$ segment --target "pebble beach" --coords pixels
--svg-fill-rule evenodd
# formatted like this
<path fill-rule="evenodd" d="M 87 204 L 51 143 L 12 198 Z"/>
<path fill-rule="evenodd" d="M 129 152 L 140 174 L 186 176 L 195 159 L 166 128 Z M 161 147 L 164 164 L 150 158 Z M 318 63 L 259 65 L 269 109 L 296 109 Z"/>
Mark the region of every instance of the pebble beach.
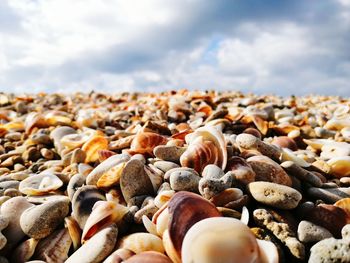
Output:
<path fill-rule="evenodd" d="M 247 262 L 265 263 L 290 262 L 350 262 L 350 98 L 317 95 L 280 97 L 272 95 L 259 95 L 231 92 L 177 90 L 158 93 L 122 93 L 110 94 L 97 92 L 66 94 L 20 94 L 0 93 L 0 263 L 118 263 L 155 263 L 182 262 L 186 263 Z"/>

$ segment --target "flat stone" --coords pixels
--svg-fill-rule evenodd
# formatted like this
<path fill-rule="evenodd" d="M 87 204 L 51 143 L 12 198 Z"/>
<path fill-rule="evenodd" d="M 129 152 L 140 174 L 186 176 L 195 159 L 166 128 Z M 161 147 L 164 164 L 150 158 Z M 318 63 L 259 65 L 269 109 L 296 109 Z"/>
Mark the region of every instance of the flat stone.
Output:
<path fill-rule="evenodd" d="M 20 224 L 22 229 L 24 233 L 31 237 L 36 239 L 40 239 L 46 237 L 53 232 L 58 225 L 61 224 L 65 216 L 67 216 L 69 211 L 69 201 L 61 199 L 56 201 L 50 201 L 46 203 L 36 206 L 30 208 L 24 211 L 21 216 L 20 220 Z"/>
<path fill-rule="evenodd" d="M 64 263 L 98 263 L 104 260 L 113 250 L 117 240 L 118 230 L 115 224 L 105 228 L 100 231 L 93 236 L 68 258 Z"/>
<path fill-rule="evenodd" d="M 248 188 L 253 198 L 257 201 L 264 204 L 269 205 L 276 208 L 285 209 L 292 209 L 296 208 L 303 196 L 296 190 L 292 188 L 287 186 L 274 183 L 266 182 L 253 182 L 248 185 Z"/>
<path fill-rule="evenodd" d="M 331 233 L 325 228 L 312 223 L 313 222 L 305 221 L 301 221 L 298 226 L 298 230 L 297 231 L 298 235 L 298 239 L 302 242 L 306 243 L 313 242 L 317 242 L 327 238 L 333 237 Z"/>

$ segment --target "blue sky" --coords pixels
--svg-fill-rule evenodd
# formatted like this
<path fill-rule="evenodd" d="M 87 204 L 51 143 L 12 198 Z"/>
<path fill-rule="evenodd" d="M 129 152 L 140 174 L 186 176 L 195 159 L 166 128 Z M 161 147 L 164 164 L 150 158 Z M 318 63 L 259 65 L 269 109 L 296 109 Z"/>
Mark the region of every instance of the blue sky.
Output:
<path fill-rule="evenodd" d="M 350 96 L 350 0 L 275 0 L 219 0 L 215 1 L 183 0 L 170 1 L 161 0 L 0 0 L 0 90 L 19 92 L 64 92 L 98 90 L 109 92 L 126 91 L 156 91 L 183 88 L 198 89 L 238 90 L 260 94 L 273 93 L 279 95 L 327 94 L 332 95 Z"/>

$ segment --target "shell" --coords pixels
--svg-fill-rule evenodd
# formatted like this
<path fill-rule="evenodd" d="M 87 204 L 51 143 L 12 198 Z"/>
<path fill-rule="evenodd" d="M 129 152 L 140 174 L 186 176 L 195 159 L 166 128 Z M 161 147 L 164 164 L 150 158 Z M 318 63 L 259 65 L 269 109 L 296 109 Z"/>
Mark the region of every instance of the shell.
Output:
<path fill-rule="evenodd" d="M 128 211 L 127 207 L 121 205 L 110 201 L 99 201 L 95 203 L 91 213 L 87 220 L 83 230 L 81 241 L 84 243 L 96 233 L 103 228 L 111 224 L 119 222 Z"/>
<path fill-rule="evenodd" d="M 51 234 L 47 237 L 41 240 L 37 246 L 35 253 L 35 258 L 42 260 L 46 262 L 52 262 L 63 263 L 68 258 L 68 254 L 72 241 L 69 234 L 68 230 L 64 228 L 56 231 Z"/>
<path fill-rule="evenodd" d="M 147 252 L 142 252 L 129 258 L 125 261 L 122 262 L 129 263 L 137 263 L 141 262 L 146 263 L 172 263 L 172 262 L 168 257 L 161 253 L 153 251 L 145 251 Z"/>
<path fill-rule="evenodd" d="M 130 146 L 130 152 L 134 153 L 138 153 L 145 154 L 153 155 L 153 150 L 156 146 L 160 145 L 164 145 L 167 143 L 167 139 L 163 136 L 155 133 L 149 132 L 139 132 L 135 137 L 132 142 Z"/>
<path fill-rule="evenodd" d="M 299 150 L 298 149 L 297 145 L 294 140 L 286 136 L 281 136 L 279 137 L 275 137 L 271 143 L 282 148 L 287 148 L 293 151 Z"/>
<path fill-rule="evenodd" d="M 245 185 L 251 182 L 255 181 L 256 174 L 255 173 L 251 166 L 247 163 L 245 159 L 242 158 L 237 156 L 232 156 L 228 161 L 227 166 L 226 168 L 231 172 L 234 177 L 234 180 L 244 185 Z"/>
<path fill-rule="evenodd" d="M 206 218 L 211 217 L 220 217 L 221 215 L 217 209 L 212 203 L 200 196 L 196 194 L 189 192 L 182 191 L 175 194 L 171 199 L 168 204 L 168 209 L 170 217 L 169 220 L 169 236 L 177 253 L 180 255 L 184 236 L 189 229 L 197 222 Z"/>
<path fill-rule="evenodd" d="M 175 191 L 173 190 L 165 190 L 158 193 L 158 194 L 155 198 L 154 202 L 157 207 L 160 208 L 170 200 L 175 193 Z"/>
<path fill-rule="evenodd" d="M 126 236 L 121 239 L 119 248 L 129 249 L 130 250 L 137 254 L 147 251 L 154 251 L 158 252 L 163 253 L 165 252 L 163 244 L 162 239 L 155 235 L 148 233 L 144 233 L 138 232 L 140 233 L 134 233 Z"/>
<path fill-rule="evenodd" d="M 56 175 L 50 174 L 34 174 L 21 181 L 19 185 L 19 191 L 24 194 L 29 195 L 42 195 L 56 190 L 61 187 L 63 183 Z"/>
<path fill-rule="evenodd" d="M 68 113 L 61 111 L 51 111 L 47 113 L 46 113 L 44 117 L 45 120 L 48 125 L 49 126 L 68 125 L 68 126 L 71 125 L 72 121 L 71 117 Z"/>
<path fill-rule="evenodd" d="M 216 164 L 224 170 L 226 166 L 227 162 L 227 157 L 226 142 L 222 132 L 215 128 L 210 126 L 198 128 L 195 132 L 189 134 L 185 136 L 186 142 L 189 146 L 187 150 L 184 152 L 180 158 L 181 165 L 193 168 L 193 166 L 200 167 L 200 171 L 208 164 Z M 205 158 L 209 157 L 211 162 L 206 162 Z M 205 165 L 201 164 L 205 162 Z"/>
<path fill-rule="evenodd" d="M 68 230 L 69 234 L 73 244 L 74 251 L 77 250 L 80 245 L 81 234 L 81 230 L 77 222 L 74 218 L 70 216 L 65 218 L 65 226 Z"/>
<path fill-rule="evenodd" d="M 346 116 L 342 118 L 333 118 L 327 121 L 327 122 L 324 126 L 324 128 L 331 130 L 336 130 L 340 131 L 342 129 L 346 127 L 350 127 L 350 120 L 349 116 Z"/>
<path fill-rule="evenodd" d="M 119 263 L 124 262 L 135 254 L 134 252 L 128 249 L 126 249 L 120 248 L 122 249 L 118 249 L 115 251 L 105 259 L 106 260 L 102 262 L 104 263 Z"/>
<path fill-rule="evenodd" d="M 111 168 L 104 173 L 102 175 L 97 182 L 97 186 L 100 187 L 110 187 L 115 184 L 119 183 L 120 178 L 123 170 L 126 164 L 126 162 L 123 162 Z"/>
<path fill-rule="evenodd" d="M 345 156 L 341 157 L 335 157 L 326 162 L 330 166 L 331 172 L 332 174 L 339 178 L 350 175 L 350 156 Z"/>
<path fill-rule="evenodd" d="M 35 127 L 42 128 L 49 126 L 45 119 L 42 115 L 36 112 L 33 112 L 28 114 L 25 120 L 25 125 L 24 123 L 25 128 L 25 132 L 28 134 L 30 134 Z"/>
<path fill-rule="evenodd" d="M 191 262 L 204 262 L 216 262 L 219 254 L 221 262 L 259 262 L 260 253 L 258 244 L 254 235 L 247 226 L 237 219 L 221 217 L 217 218 L 214 217 L 201 220 L 192 226 L 187 233 L 184 238 L 182 249 L 182 262 L 188 263 Z"/>
<path fill-rule="evenodd" d="M 108 141 L 105 137 L 101 136 L 95 136 L 86 141 L 82 147 L 82 149 L 86 154 L 86 158 L 85 162 L 89 163 L 90 162 L 94 162 L 98 160 L 99 158 L 98 150 L 104 150 L 108 149 Z"/>
<path fill-rule="evenodd" d="M 333 205 L 343 209 L 348 214 L 349 220 L 350 218 L 350 198 L 344 198 L 339 200 Z M 350 219 L 349 222 L 347 223 L 350 223 Z"/>
<path fill-rule="evenodd" d="M 98 153 L 99 157 L 99 161 L 102 162 L 109 158 L 110 157 L 116 154 L 115 152 L 108 150 L 99 150 Z"/>
<path fill-rule="evenodd" d="M 281 158 L 280 158 L 282 162 L 287 161 L 292 161 L 296 164 L 301 167 L 308 167 L 312 165 L 310 164 L 303 159 L 295 155 L 291 150 L 287 148 L 283 148 Z"/>
<path fill-rule="evenodd" d="M 12 255 L 11 262 L 15 263 L 19 263 L 26 262 L 32 257 L 35 251 L 37 245 L 39 241 L 33 238 L 30 238 L 23 242 L 14 250 Z"/>

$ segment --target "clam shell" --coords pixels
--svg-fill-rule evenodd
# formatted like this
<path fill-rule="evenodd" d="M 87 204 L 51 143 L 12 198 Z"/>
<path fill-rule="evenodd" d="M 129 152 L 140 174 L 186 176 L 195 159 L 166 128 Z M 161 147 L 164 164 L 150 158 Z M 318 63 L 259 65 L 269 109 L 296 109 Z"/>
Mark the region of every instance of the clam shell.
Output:
<path fill-rule="evenodd" d="M 128 211 L 126 207 L 111 201 L 98 201 L 93 205 L 92 211 L 87 220 L 84 227 L 81 239 L 83 243 L 90 238 L 101 229 L 109 225 L 114 223 L 118 223 Z"/>
<path fill-rule="evenodd" d="M 187 144 L 191 145 L 195 140 L 196 138 L 201 137 L 203 138 L 203 141 L 211 141 L 218 149 L 218 155 L 217 159 L 221 161 L 219 166 L 224 170 L 226 166 L 227 160 L 227 156 L 226 143 L 225 139 L 223 135 L 219 130 L 214 127 L 207 126 L 205 127 L 198 128 L 195 132 L 189 134 L 185 137 Z"/>
<path fill-rule="evenodd" d="M 167 139 L 163 136 L 155 133 L 149 132 L 139 132 L 135 137 L 132 142 L 130 146 L 130 151 L 133 153 L 137 153 L 153 155 L 153 150 L 156 146 L 160 145 L 164 145 L 167 143 Z"/>
<path fill-rule="evenodd" d="M 129 249 L 130 250 L 137 254 L 147 251 L 154 251 L 158 252 L 163 253 L 165 252 L 163 244 L 162 239 L 155 235 L 149 233 L 145 233 L 137 232 L 139 233 L 134 233 L 126 236 L 121 239 L 119 248 Z"/>
<path fill-rule="evenodd" d="M 207 218 L 200 221 L 193 225 L 188 231 L 184 238 L 181 254 L 182 256 L 182 262 L 204 262 L 202 263 L 216 262 L 219 254 L 221 262 L 259 262 L 260 253 L 258 244 L 254 235 L 247 226 L 237 219 L 222 217 L 215 217 L 213 218 Z"/>
<path fill-rule="evenodd" d="M 56 190 L 61 187 L 63 183 L 56 175 L 50 174 L 34 174 L 20 182 L 19 187 L 19 191 L 24 194 L 29 195 L 42 195 Z"/>
<path fill-rule="evenodd" d="M 133 256 L 122 262 L 129 263 L 141 263 L 139 262 L 148 263 L 172 263 L 172 262 L 168 257 L 161 253 L 153 251 L 145 251 L 147 252 L 142 252 L 139 254 Z"/>
<path fill-rule="evenodd" d="M 42 128 L 49 126 L 45 119 L 42 115 L 36 112 L 32 112 L 28 114 L 25 120 L 25 125 L 24 123 L 25 128 L 25 132 L 28 134 L 30 134 L 35 127 Z"/>
<path fill-rule="evenodd" d="M 71 238 L 74 250 L 77 250 L 80 245 L 81 234 L 81 230 L 77 222 L 74 218 L 70 216 L 65 218 L 65 226 L 68 230 L 70 237 Z"/>
<path fill-rule="evenodd" d="M 100 187 L 111 187 L 111 186 L 116 184 L 119 183 L 120 178 L 123 170 L 126 164 L 126 162 L 123 162 L 111 168 L 104 173 L 102 175 L 97 182 L 97 186 Z"/>
<path fill-rule="evenodd" d="M 185 236 L 187 231 L 197 222 L 206 218 L 211 217 L 220 217 L 221 215 L 217 209 L 212 203 L 200 196 L 196 194 L 189 192 L 182 191 L 175 194 L 171 199 L 168 204 L 168 208 L 170 217 L 169 222 L 169 235 L 174 247 L 178 254 L 180 254 L 184 236 Z"/>
<path fill-rule="evenodd" d="M 11 262 L 16 263 L 20 263 L 29 261 L 29 260 L 33 255 L 35 251 L 37 245 L 39 241 L 40 240 L 38 240 L 31 238 L 23 242 L 14 250 L 11 258 Z"/>
<path fill-rule="evenodd" d="M 344 156 L 340 157 L 335 157 L 326 162 L 330 166 L 331 172 L 332 174 L 339 178 L 350 175 L 350 156 Z"/>
<path fill-rule="evenodd" d="M 90 162 L 94 162 L 98 160 L 99 158 L 98 150 L 104 150 L 108 149 L 108 141 L 105 137 L 101 136 L 95 136 L 86 141 L 82 147 L 82 149 L 86 154 L 86 158 L 85 162 L 89 163 Z"/>

